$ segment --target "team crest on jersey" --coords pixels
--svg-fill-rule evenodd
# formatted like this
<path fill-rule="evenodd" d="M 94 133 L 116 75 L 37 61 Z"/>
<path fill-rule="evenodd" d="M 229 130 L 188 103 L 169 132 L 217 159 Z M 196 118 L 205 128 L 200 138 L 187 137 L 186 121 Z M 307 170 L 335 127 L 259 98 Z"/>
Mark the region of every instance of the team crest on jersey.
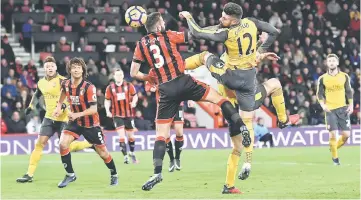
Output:
<path fill-rule="evenodd" d="M 85 91 L 82 87 L 80 90 L 80 95 L 84 95 Z"/>
<path fill-rule="evenodd" d="M 56 82 L 53 82 L 52 85 L 54 87 L 56 87 Z"/>

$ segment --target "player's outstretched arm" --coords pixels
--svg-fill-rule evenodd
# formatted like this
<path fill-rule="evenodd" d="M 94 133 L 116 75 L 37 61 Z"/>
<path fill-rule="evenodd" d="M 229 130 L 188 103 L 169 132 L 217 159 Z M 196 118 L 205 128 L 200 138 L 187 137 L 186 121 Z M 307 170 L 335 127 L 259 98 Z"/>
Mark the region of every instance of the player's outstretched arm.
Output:
<path fill-rule="evenodd" d="M 267 51 L 267 50 L 273 43 L 277 38 L 280 32 L 273 26 L 270 24 L 266 22 L 253 18 L 247 18 L 250 20 L 254 22 L 257 28 L 258 29 L 267 33 L 268 33 L 268 37 L 264 43 L 257 49 L 258 52 L 263 53 Z"/>
<path fill-rule="evenodd" d="M 228 32 L 228 30 L 226 29 L 219 29 L 211 30 L 214 29 L 209 27 L 205 28 L 202 28 L 198 25 L 190 14 L 190 13 L 186 11 L 183 11 L 179 13 L 180 16 L 186 18 L 188 26 L 190 31 L 190 35 L 195 38 L 199 39 L 203 39 L 208 40 L 219 42 L 223 42 L 227 40 Z"/>
<path fill-rule="evenodd" d="M 31 100 L 28 106 L 25 110 L 25 114 L 28 115 L 33 109 L 35 105 L 34 105 L 34 101 L 35 99 L 39 99 L 42 95 L 42 93 L 39 88 L 37 88 L 31 99 Z"/>

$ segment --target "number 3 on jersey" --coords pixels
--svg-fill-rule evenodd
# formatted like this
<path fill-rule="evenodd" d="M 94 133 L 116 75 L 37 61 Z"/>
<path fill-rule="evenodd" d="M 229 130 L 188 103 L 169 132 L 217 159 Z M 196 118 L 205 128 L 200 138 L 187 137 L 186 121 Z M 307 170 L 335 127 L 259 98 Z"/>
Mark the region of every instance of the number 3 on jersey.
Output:
<path fill-rule="evenodd" d="M 153 57 L 155 61 L 154 65 L 156 68 L 160 68 L 163 67 L 164 63 L 164 57 L 160 54 L 161 52 L 160 48 L 156 45 L 154 44 L 150 46 L 150 50 L 152 51 Z"/>

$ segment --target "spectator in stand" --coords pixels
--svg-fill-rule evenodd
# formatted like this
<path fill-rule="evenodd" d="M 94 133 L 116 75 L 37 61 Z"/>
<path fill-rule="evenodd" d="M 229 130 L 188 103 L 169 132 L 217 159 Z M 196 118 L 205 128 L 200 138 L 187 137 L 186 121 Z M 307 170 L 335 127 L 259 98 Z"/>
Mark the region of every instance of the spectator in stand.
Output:
<path fill-rule="evenodd" d="M 98 19 L 94 18 L 93 18 L 90 26 L 88 27 L 87 32 L 96 32 L 97 30 L 98 24 L 99 26 Z"/>
<path fill-rule="evenodd" d="M 108 28 L 108 25 L 106 20 L 105 19 L 101 19 L 101 22 L 99 26 L 101 26 L 105 28 Z"/>
<path fill-rule="evenodd" d="M 106 48 L 108 44 L 108 40 L 105 36 L 102 41 L 102 43 L 98 44 L 96 48 L 98 53 L 99 53 L 99 59 L 103 61 L 106 60 Z"/>
<path fill-rule="evenodd" d="M 99 88 L 99 74 L 94 72 L 95 71 L 91 68 L 90 68 L 86 71 L 88 71 L 88 75 L 87 80 L 88 80 L 92 83 L 98 88 Z"/>
<path fill-rule="evenodd" d="M 26 121 L 25 116 L 25 109 L 21 103 L 22 102 L 17 101 L 15 104 L 15 106 L 14 111 L 18 112 L 20 117 L 20 120 L 22 120 Z"/>
<path fill-rule="evenodd" d="M 70 60 L 71 59 L 67 56 L 65 56 L 62 61 L 61 59 L 57 64 L 57 71 L 60 75 L 65 76 L 67 76 L 68 75 L 66 71 L 66 65 Z"/>
<path fill-rule="evenodd" d="M 119 64 L 113 56 L 110 60 L 111 61 L 107 63 L 108 67 L 110 73 L 113 73 L 114 71 L 114 69 L 119 69 L 121 68 Z"/>
<path fill-rule="evenodd" d="M 16 97 L 17 96 L 17 92 L 16 87 L 12 82 L 11 78 L 7 78 L 5 84 L 1 89 L 1 95 L 2 97 L 6 97 L 8 92 L 9 93 L 12 97 Z"/>
<path fill-rule="evenodd" d="M 14 0 L 10 0 L 3 6 L 2 7 L 1 12 L 4 16 L 4 20 L 2 21 L 2 25 L 5 27 L 6 31 L 6 32 L 10 33 L 12 30 L 12 16 L 13 12 L 17 10 L 17 9 L 14 4 Z"/>
<path fill-rule="evenodd" d="M 120 44 L 118 46 L 118 51 L 129 51 L 130 49 L 126 42 L 125 38 L 124 37 L 120 37 Z"/>
<path fill-rule="evenodd" d="M 24 24 L 22 28 L 23 44 L 24 47 L 27 52 L 30 52 L 31 50 L 31 43 L 32 31 L 33 19 L 31 18 L 29 18 L 27 22 L 27 23 Z"/>
<path fill-rule="evenodd" d="M 5 80 L 5 76 L 6 78 L 9 74 L 9 71 L 12 70 L 8 64 L 7 60 L 4 58 L 2 58 L 1 61 L 1 83 L 4 84 Z"/>
<path fill-rule="evenodd" d="M 7 130 L 7 126 L 5 122 L 5 121 L 2 116 L 2 111 L 0 114 L 1 129 L 1 134 L 6 134 L 8 129 Z"/>
<path fill-rule="evenodd" d="M 27 71 L 28 71 L 29 75 L 30 75 L 35 78 L 35 82 L 38 82 L 39 79 L 38 74 L 37 68 L 35 66 L 34 60 L 29 60 L 28 64 L 26 65 L 24 69 Z"/>
<path fill-rule="evenodd" d="M 67 46 L 71 45 L 67 42 L 67 38 L 64 36 L 62 36 L 59 41 L 56 45 L 55 50 L 55 52 L 62 52 L 64 47 Z"/>
<path fill-rule="evenodd" d="M 35 134 L 40 133 L 41 123 L 39 117 L 35 115 L 35 117 L 34 115 L 28 123 L 27 122 L 26 129 L 28 134 Z"/>
<path fill-rule="evenodd" d="M 81 17 L 79 23 L 80 24 L 78 24 L 73 27 L 75 29 L 72 31 L 78 32 L 80 37 L 85 37 L 87 30 L 88 32 L 89 27 L 87 27 L 87 25 L 86 21 L 84 17 Z"/>
<path fill-rule="evenodd" d="M 360 42 L 360 36 L 359 38 L 360 32 L 360 19 L 359 15 L 355 15 L 352 19 L 351 17 L 350 28 L 350 35 L 354 36 L 354 37 L 358 38 L 358 42 Z"/>
<path fill-rule="evenodd" d="M 259 142 L 261 142 L 259 146 L 261 147 L 264 145 L 269 144 L 266 146 L 270 147 L 272 147 L 274 146 L 273 141 L 273 137 L 270 133 L 267 127 L 266 128 L 264 124 L 264 120 L 263 118 L 259 118 L 257 119 L 257 123 L 254 127 L 255 136 Z"/>
<path fill-rule="evenodd" d="M 91 70 L 92 70 L 93 73 L 98 73 L 98 69 L 96 65 L 94 60 L 91 58 L 88 60 L 87 67 L 88 73 L 90 69 Z"/>
<path fill-rule="evenodd" d="M 24 121 L 20 119 L 20 116 L 19 112 L 15 111 L 14 111 L 12 115 L 11 119 L 9 119 L 5 120 L 6 126 L 7 124 L 8 132 L 9 134 L 14 133 L 24 133 L 26 132 L 26 128 L 25 123 Z"/>
<path fill-rule="evenodd" d="M 114 20 L 114 31 L 117 32 L 121 32 L 121 26 L 120 28 L 121 24 L 121 23 L 118 17 L 117 16 Z"/>
<path fill-rule="evenodd" d="M 100 90 L 105 91 L 105 89 L 109 82 L 107 71 L 107 69 L 105 68 L 101 68 L 99 75 L 99 84 L 97 88 L 102 89 Z"/>
<path fill-rule="evenodd" d="M 28 86 L 29 88 L 34 89 L 36 86 L 35 77 L 33 77 L 30 75 L 29 74 L 27 71 L 23 71 L 21 77 L 20 75 L 20 79 L 23 83 L 23 84 Z"/>
<path fill-rule="evenodd" d="M 51 22 L 47 25 L 49 25 L 49 31 L 52 32 L 59 32 L 61 31 L 60 28 L 57 23 L 57 19 L 55 16 L 51 18 Z"/>
<path fill-rule="evenodd" d="M 15 55 L 11 46 L 9 43 L 8 37 L 5 35 L 2 39 L 1 43 L 1 47 L 4 51 L 4 57 L 1 57 L 6 59 L 8 63 L 12 63 L 15 62 Z"/>
<path fill-rule="evenodd" d="M 79 41 L 76 48 L 78 52 L 82 52 L 85 51 L 85 46 L 87 46 L 87 45 L 85 41 L 84 37 L 80 37 Z"/>
<path fill-rule="evenodd" d="M 22 81 L 18 80 L 17 79 L 16 86 L 18 95 L 19 94 L 21 94 L 21 91 L 26 90 L 29 88 L 25 85 L 23 85 Z"/>
<path fill-rule="evenodd" d="M 10 117 L 11 117 L 12 111 L 12 109 L 8 102 L 7 102 L 3 100 L 2 99 L 1 108 L 1 112 L 4 119 L 5 120 Z"/>
<path fill-rule="evenodd" d="M 145 120 L 143 117 L 143 115 L 141 111 L 140 110 L 136 110 L 135 115 L 134 121 L 135 125 L 135 128 L 136 126 L 138 130 L 151 130 L 152 128 L 152 124 L 149 120 Z"/>
<path fill-rule="evenodd" d="M 16 100 L 17 101 L 19 101 L 23 106 L 23 108 L 25 108 L 29 106 L 31 100 L 31 96 L 28 93 L 26 89 L 25 89 L 21 91 L 20 94 Z M 20 80 L 19 82 L 21 83 Z"/>
<path fill-rule="evenodd" d="M 85 12 L 86 13 L 92 14 L 90 13 L 95 13 L 94 10 L 95 9 L 90 6 L 88 6 L 87 1 L 88 0 L 81 0 L 81 2 L 76 8 L 75 6 L 75 11 L 79 13 L 83 13 L 83 12 L 79 12 L 80 10 L 85 9 L 84 13 Z"/>

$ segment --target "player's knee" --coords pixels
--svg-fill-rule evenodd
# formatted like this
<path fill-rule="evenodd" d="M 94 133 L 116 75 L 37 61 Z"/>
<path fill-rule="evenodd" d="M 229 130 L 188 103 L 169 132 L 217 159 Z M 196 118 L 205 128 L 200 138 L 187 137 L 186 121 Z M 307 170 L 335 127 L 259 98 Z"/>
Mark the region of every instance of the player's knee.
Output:
<path fill-rule="evenodd" d="M 347 140 L 350 136 L 350 131 L 343 131 L 342 133 L 343 137 Z"/>
<path fill-rule="evenodd" d="M 329 134 L 329 138 L 332 139 L 336 139 L 336 133 L 334 131 L 330 131 Z"/>
<path fill-rule="evenodd" d="M 100 146 L 96 145 L 96 151 L 101 158 L 107 158 L 109 154 L 106 147 L 102 146 Z"/>
<path fill-rule="evenodd" d="M 60 150 L 64 150 L 68 148 L 69 148 L 69 144 L 67 142 L 63 141 L 62 140 L 59 144 L 59 148 Z"/>
<path fill-rule="evenodd" d="M 180 125 L 175 125 L 174 130 L 175 128 L 176 136 L 183 136 L 183 124 L 178 124 Z"/>
<path fill-rule="evenodd" d="M 279 89 L 282 89 L 282 86 L 279 80 L 275 78 L 272 78 L 270 79 L 263 84 L 268 94 Z"/>

